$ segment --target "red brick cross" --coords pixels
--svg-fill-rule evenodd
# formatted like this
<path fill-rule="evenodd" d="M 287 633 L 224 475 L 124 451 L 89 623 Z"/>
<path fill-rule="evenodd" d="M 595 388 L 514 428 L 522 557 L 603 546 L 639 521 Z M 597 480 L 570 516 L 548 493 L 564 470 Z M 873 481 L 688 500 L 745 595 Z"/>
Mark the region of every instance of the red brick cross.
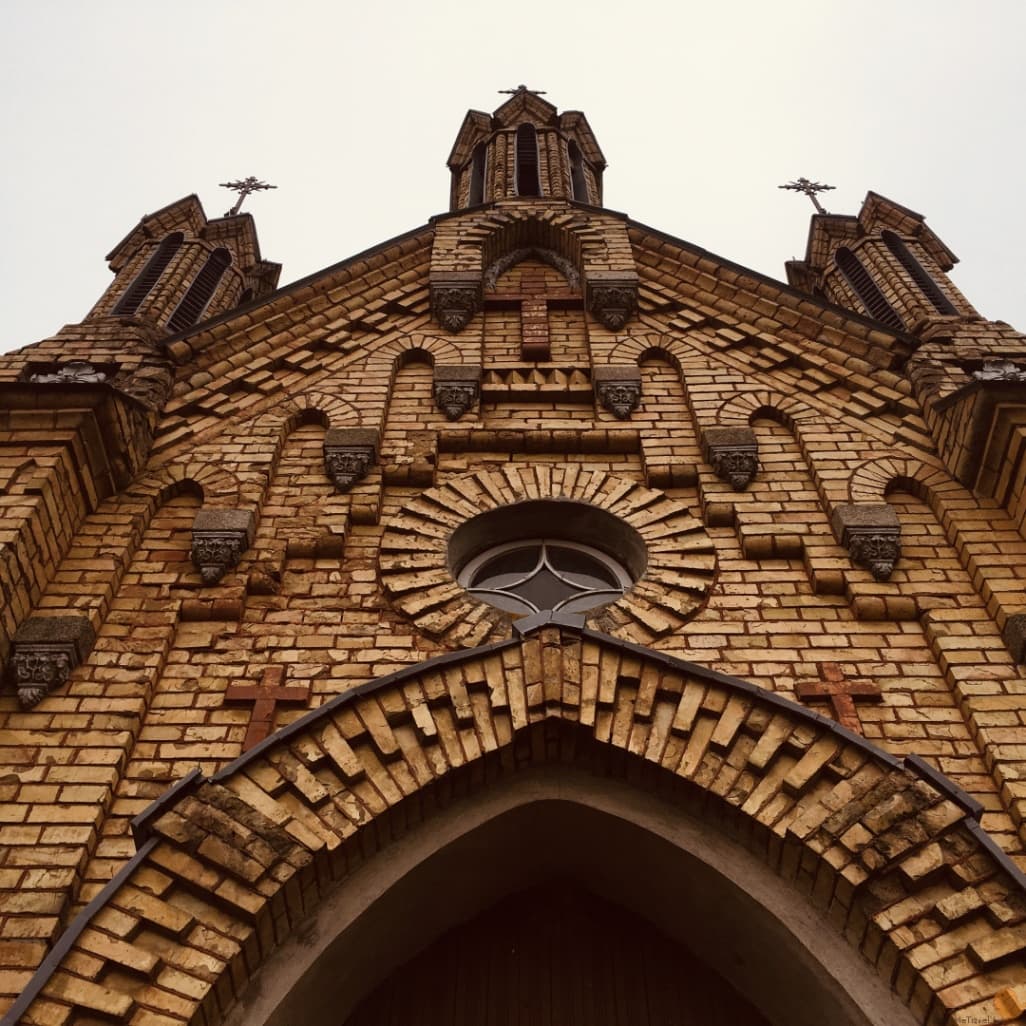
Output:
<path fill-rule="evenodd" d="M 855 700 L 876 701 L 882 700 L 882 692 L 878 686 L 867 680 L 846 680 L 839 664 L 831 662 L 816 663 L 821 680 L 798 682 L 795 689 L 796 696 L 804 702 L 825 701 L 830 703 L 834 719 L 843 726 L 856 733 L 862 733 L 861 724 Z"/>
<path fill-rule="evenodd" d="M 514 309 L 519 306 L 521 318 L 521 358 L 525 361 L 545 361 L 551 358 L 548 316 L 548 308 L 574 309 L 582 303 L 581 293 L 570 290 L 555 291 L 550 289 L 542 278 L 535 280 L 525 273 L 521 283 L 521 292 L 499 292 L 485 293 L 484 304 L 494 309 Z"/>
<path fill-rule="evenodd" d="M 225 702 L 253 702 L 253 709 L 243 744 L 243 751 L 249 750 L 272 733 L 277 703 L 306 703 L 310 695 L 310 685 L 282 686 L 285 675 L 285 668 L 281 666 L 272 666 L 264 669 L 260 684 L 231 684 L 225 694 Z"/>

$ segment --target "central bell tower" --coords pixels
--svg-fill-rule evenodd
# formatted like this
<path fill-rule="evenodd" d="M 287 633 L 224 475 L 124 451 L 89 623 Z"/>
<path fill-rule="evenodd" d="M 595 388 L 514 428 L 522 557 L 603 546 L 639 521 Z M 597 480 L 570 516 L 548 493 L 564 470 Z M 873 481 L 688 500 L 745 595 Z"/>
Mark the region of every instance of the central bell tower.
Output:
<path fill-rule="evenodd" d="M 525 364 L 570 358 L 569 352 L 548 345 L 548 309 L 581 307 L 590 315 L 581 327 L 582 339 L 599 332 L 619 332 L 637 313 L 638 274 L 624 216 L 602 209 L 602 174 L 607 164 L 584 115 L 577 110 L 560 112 L 537 92 L 520 85 L 492 115 L 472 109 L 465 117 L 448 161 L 452 177 L 449 213 L 435 218 L 430 277 L 432 310 L 438 327 L 447 334 L 485 335 L 486 311 L 506 302 L 521 305 L 525 343 L 517 355 Z M 519 264 L 518 285 L 498 280 Z M 587 219 L 581 215 L 580 207 L 588 207 Z M 542 265 L 555 271 L 554 279 Z"/>
<path fill-rule="evenodd" d="M 539 94 L 522 85 L 509 92 L 513 95 L 491 115 L 474 110 L 468 112 L 448 160 L 452 177 L 450 211 L 457 211 L 504 199 L 527 198 L 563 199 L 600 207 L 602 203 L 602 174 L 607 164 L 584 115 L 578 111 L 559 112 Z"/>

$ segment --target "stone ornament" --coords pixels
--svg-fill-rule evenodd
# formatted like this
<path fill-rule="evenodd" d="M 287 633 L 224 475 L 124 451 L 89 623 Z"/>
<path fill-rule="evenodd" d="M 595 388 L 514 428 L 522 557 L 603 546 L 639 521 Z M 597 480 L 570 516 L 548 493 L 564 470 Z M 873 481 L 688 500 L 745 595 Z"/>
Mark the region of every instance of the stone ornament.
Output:
<path fill-rule="evenodd" d="M 204 585 L 212 585 L 218 583 L 227 571 L 235 566 L 252 541 L 254 532 L 254 517 L 252 512 L 228 509 L 201 509 L 194 520 L 192 532 L 192 561 L 199 571 Z"/>
<path fill-rule="evenodd" d="M 1009 382 L 1015 382 L 1026 383 L 1026 367 L 1020 366 L 1009 360 L 989 360 L 984 363 L 983 368 L 974 372 L 972 376 L 978 381 Z"/>
<path fill-rule="evenodd" d="M 20 703 L 24 708 L 32 708 L 48 695 L 66 684 L 72 671 L 88 654 L 95 640 L 95 634 L 89 619 L 77 616 L 34 617 L 24 622 L 15 635 L 12 648 L 11 670 Z"/>
<path fill-rule="evenodd" d="M 832 518 L 832 525 L 840 543 L 847 548 L 852 559 L 856 564 L 866 567 L 877 581 L 888 580 L 900 556 L 900 525 L 896 512 L 887 504 L 862 503 L 858 504 L 842 504 L 835 509 Z"/>
<path fill-rule="evenodd" d="M 754 478 L 759 468 L 757 437 L 750 428 L 736 427 L 715 427 L 706 429 L 703 435 L 703 455 L 719 478 L 729 483 L 735 491 L 744 491 Z"/>
<path fill-rule="evenodd" d="M 620 420 L 628 419 L 633 411 L 639 406 L 641 395 L 641 383 L 640 372 L 636 366 L 622 367 L 594 367 L 593 378 L 595 395 L 599 404 Z"/>
<path fill-rule="evenodd" d="M 502 256 L 487 268 L 483 276 L 484 286 L 489 291 L 496 290 L 499 278 L 510 268 L 521 262 L 530 258 L 536 258 L 559 271 L 566 280 L 568 288 L 575 291 L 580 289 L 580 276 L 577 270 L 569 260 L 550 249 L 539 247 L 527 247 L 516 249 Z"/>
<path fill-rule="evenodd" d="M 618 331 L 634 316 L 637 310 L 638 283 L 636 276 L 626 276 L 618 272 L 594 272 L 587 278 L 586 301 L 588 310 L 610 331 Z"/>
<path fill-rule="evenodd" d="M 457 420 L 474 406 L 479 396 L 480 390 L 481 367 L 477 365 L 436 365 L 434 373 L 434 393 L 436 405 L 449 421 Z"/>
<path fill-rule="evenodd" d="M 37 372 L 30 374 L 28 378 L 29 382 L 39 384 L 96 384 L 106 382 L 109 376 L 106 370 L 95 367 L 90 363 L 85 361 L 74 361 L 60 366 L 53 372 Z"/>
<path fill-rule="evenodd" d="M 1026 613 L 1021 612 L 1010 615 L 1007 619 L 1002 634 L 1002 638 L 1014 660 L 1018 663 L 1026 663 Z"/>
<path fill-rule="evenodd" d="M 898 534 L 878 532 L 866 533 L 855 531 L 851 535 L 848 547 L 853 561 L 870 569 L 875 579 L 881 581 L 888 580 L 900 555 L 900 543 Z"/>
<path fill-rule="evenodd" d="M 481 307 L 481 296 L 482 292 L 481 277 L 477 272 L 452 272 L 444 277 L 433 278 L 431 282 L 431 302 L 433 314 L 440 325 L 449 333 L 458 333 L 466 327 L 474 315 Z"/>
<path fill-rule="evenodd" d="M 329 429 L 326 433 L 324 443 L 325 472 L 332 481 L 337 491 L 343 494 L 364 477 L 375 461 L 378 444 L 378 432 L 373 429 L 345 428 L 341 429 Z"/>

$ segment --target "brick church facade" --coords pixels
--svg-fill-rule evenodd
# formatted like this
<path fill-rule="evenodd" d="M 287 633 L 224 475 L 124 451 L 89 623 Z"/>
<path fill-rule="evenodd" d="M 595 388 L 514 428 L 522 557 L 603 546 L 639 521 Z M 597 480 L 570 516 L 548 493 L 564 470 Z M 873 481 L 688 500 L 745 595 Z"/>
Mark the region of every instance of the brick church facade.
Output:
<path fill-rule="evenodd" d="M 964 1024 L 1026 1021 L 1026 336 L 979 315 L 948 278 L 955 256 L 916 212 L 871 192 L 856 215 L 814 215 L 805 254 L 779 283 L 602 207 L 603 156 L 585 117 L 521 88 L 493 113 L 468 112 L 451 153 L 451 209 L 419 228 L 283 288 L 247 213 L 210 219 L 192 195 L 143 218 L 108 257 L 115 279 L 84 320 L 0 360 L 0 800 L 0 1008 L 5 1026 L 471 1023 L 633 1024 Z"/>

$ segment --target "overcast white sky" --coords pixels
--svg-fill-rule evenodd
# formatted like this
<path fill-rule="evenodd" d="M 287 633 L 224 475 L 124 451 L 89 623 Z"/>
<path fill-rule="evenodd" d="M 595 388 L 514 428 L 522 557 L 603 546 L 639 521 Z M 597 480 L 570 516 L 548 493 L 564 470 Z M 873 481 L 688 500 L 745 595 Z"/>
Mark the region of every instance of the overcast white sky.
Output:
<path fill-rule="evenodd" d="M 264 257 L 283 263 L 282 285 L 420 224 L 448 206 L 446 157 L 467 108 L 492 110 L 505 99 L 496 92 L 524 82 L 562 109 L 584 110 L 607 157 L 606 206 L 779 279 L 786 259 L 803 255 L 811 205 L 776 186 L 802 174 L 837 186 L 824 200 L 832 212 L 854 212 L 871 188 L 921 212 L 962 261 L 953 277 L 982 314 L 1026 329 L 1026 208 L 1022 196 L 1026 12 L 1024 0 L 793 0 L 558 2 L 551 0 L 344 3 L 325 0 L 4 0 L 0 7 L 0 215 L 3 310 L 0 352 L 36 341 L 83 317 L 111 278 L 102 258 L 142 215 L 193 191 L 211 217 L 225 212 L 233 198 L 217 183 L 252 173 L 279 186 L 246 201 L 257 222 Z"/>

